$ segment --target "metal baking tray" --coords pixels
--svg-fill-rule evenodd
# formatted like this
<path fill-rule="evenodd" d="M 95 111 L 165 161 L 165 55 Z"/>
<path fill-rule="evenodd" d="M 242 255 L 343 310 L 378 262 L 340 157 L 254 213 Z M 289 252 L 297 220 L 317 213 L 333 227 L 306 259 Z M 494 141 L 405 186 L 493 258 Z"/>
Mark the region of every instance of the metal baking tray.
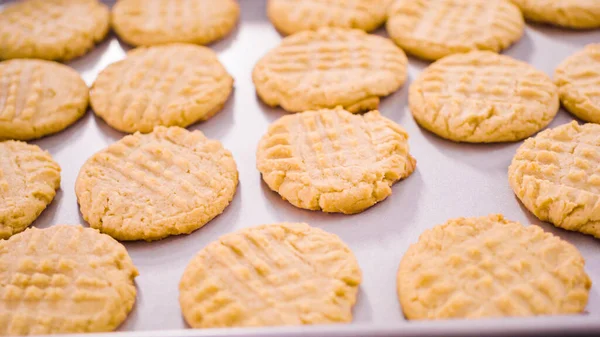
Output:
<path fill-rule="evenodd" d="M 141 274 L 136 279 L 138 294 L 133 311 L 114 336 L 328 336 L 500 336 L 566 334 L 590 334 L 600 336 L 600 241 L 582 234 L 564 231 L 539 221 L 519 203 L 508 184 L 507 169 L 520 142 L 491 145 L 459 144 L 444 140 L 419 128 L 407 108 L 408 87 L 427 63 L 410 57 L 408 82 L 397 92 L 381 101 L 381 113 L 402 125 L 410 135 L 410 151 L 417 160 L 417 169 L 409 178 L 394 185 L 392 196 L 362 213 L 354 215 L 327 214 L 299 209 L 284 201 L 264 184 L 256 168 L 255 151 L 258 142 L 270 123 L 286 114 L 283 110 L 266 107 L 256 95 L 251 78 L 252 67 L 268 50 L 278 45 L 281 38 L 266 17 L 266 0 L 240 0 L 241 18 L 237 27 L 226 39 L 210 45 L 235 80 L 235 90 L 222 111 L 209 120 L 190 127 L 222 142 L 233 154 L 239 169 L 240 181 L 235 198 L 223 214 L 192 234 L 172 237 L 156 242 L 129 242 L 124 244 Z M 408 322 L 403 316 L 396 294 L 396 272 L 401 258 L 410 244 L 415 242 L 423 231 L 454 217 L 487 215 L 500 212 L 510 219 L 538 226 L 576 245 L 586 259 L 586 269 L 593 282 L 586 313 L 574 316 L 500 319 Z M 219 329 L 191 330 L 183 320 L 178 301 L 178 283 L 185 267 L 196 252 L 221 235 L 246 227 L 283 221 L 305 222 L 340 236 L 355 253 L 363 273 L 353 323 L 345 325 L 282 327 L 250 329 Z M 32 226 L 43 228 L 58 224 L 85 224 L 79 211 L 74 190 L 75 179 L 81 166 L 88 157 L 124 136 L 111 128 L 90 111 L 81 120 L 63 132 L 32 142 L 49 151 L 62 168 L 62 183 L 55 199 Z M 600 31 L 570 31 L 547 27 L 528 25 L 524 37 L 504 53 L 527 62 L 550 75 L 561 61 L 588 43 L 600 42 Z M 111 34 L 90 53 L 69 63 L 90 86 L 99 72 L 109 64 L 123 58 L 128 47 Z M 573 116 L 561 109 L 550 127 L 573 121 Z M 0 8 L 11 1 L 0 0 Z M 386 36 L 383 28 L 375 33 Z"/>

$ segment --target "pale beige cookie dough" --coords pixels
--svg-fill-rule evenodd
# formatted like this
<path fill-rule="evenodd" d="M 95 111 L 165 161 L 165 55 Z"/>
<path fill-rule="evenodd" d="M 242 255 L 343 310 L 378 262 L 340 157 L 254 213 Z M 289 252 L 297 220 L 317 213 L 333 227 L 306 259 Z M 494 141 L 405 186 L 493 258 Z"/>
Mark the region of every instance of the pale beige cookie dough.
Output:
<path fill-rule="evenodd" d="M 186 127 L 194 123 L 208 119 L 221 110 L 232 91 L 233 79 L 219 61 L 216 54 L 208 48 L 189 44 L 171 44 L 159 46 L 137 48 L 129 52 L 124 60 L 111 64 L 99 74 L 90 91 L 91 106 L 96 114 L 117 130 L 130 133 L 138 131 L 145 133 L 152 131 L 155 126 L 175 126 Z"/>
<path fill-rule="evenodd" d="M 596 0 L 510 0 L 519 7 L 527 20 L 575 29 L 588 29 L 600 27 L 600 1 Z"/>
<path fill-rule="evenodd" d="M 540 220 L 549 222 L 558 227 L 591 235 L 600 238 L 600 125 L 590 123 L 581 125 L 575 121 L 543 132 L 534 137 L 526 140 L 517 151 L 508 172 L 510 185 L 517 196 L 529 211 L 536 215 Z"/>
<path fill-rule="evenodd" d="M 577 248 L 535 225 L 526 226 L 505 219 L 499 214 L 484 217 L 460 218 L 452 219 L 423 233 L 416 244 L 411 245 L 401 261 L 397 277 L 398 294 L 402 310 L 407 318 L 413 320 L 498 318 L 502 317 L 577 314 L 583 312 L 588 301 L 588 294 L 592 283 L 584 268 L 585 262 Z"/>
<path fill-rule="evenodd" d="M 239 327 L 347 323 L 352 321 L 352 308 L 355 303 L 359 285 L 361 281 L 361 271 L 353 254 L 338 236 L 303 223 L 281 223 L 247 228 L 223 236 L 203 248 L 187 266 L 179 285 L 180 293 L 179 300 L 185 320 L 194 328 Z"/>
<path fill-rule="evenodd" d="M 109 28 L 109 13 L 108 8 L 97 0 L 25 0 L 8 5 L 0 14 L 0 59 L 25 58 L 33 58 L 66 61 L 84 54 L 94 47 L 94 45 L 105 37 Z"/>
<path fill-rule="evenodd" d="M 387 8 L 393 0 L 268 0 L 267 5 L 267 15 L 277 30 L 287 35 L 306 30 L 315 30 L 322 27 L 329 27 L 352 28 L 368 31 L 372 31 L 382 25 L 386 19 L 386 14 Z"/>
<path fill-rule="evenodd" d="M 408 177 L 415 169 L 416 161 L 409 153 L 408 134 L 396 123 L 380 115 L 379 111 L 372 111 L 363 115 L 355 115 L 339 108 L 334 110 L 319 110 L 284 116 L 271 124 L 267 132 L 260 140 L 257 152 L 257 167 L 267 185 L 296 207 L 327 212 L 337 212 L 349 214 L 361 212 L 386 198 L 392 193 L 391 185 L 401 179 Z"/>
<path fill-rule="evenodd" d="M 64 65 L 50 61 L 23 59 L 8 60 L 0 63 L 0 89 L 0 113 L 0 139 L 11 139 L 28 140 L 38 138 L 61 131 L 72 124 L 84 115 L 88 106 L 88 87 L 76 71 Z"/>
<path fill-rule="evenodd" d="M 240 11 L 238 3 L 234 0 L 118 0 L 112 10 L 112 27 L 122 40 L 132 45 L 139 46 L 145 46 L 179 42 L 205 45 L 222 38 L 232 31 L 237 22 Z"/>
<path fill-rule="evenodd" d="M 54 161 L 48 152 L 42 150 L 37 146 L 18 141 L 5 141 L 0 143 L 0 239 L 6 239 L 28 227 L 53 200 L 60 185 L 61 178 L 60 174 L 61 170 L 59 165 Z M 0 266 L 0 276 L 3 270 Z M 0 323 L 0 336 L 2 328 Z"/>
<path fill-rule="evenodd" d="M 555 72 L 554 78 L 559 90 L 560 98 L 563 105 L 569 112 L 582 119 L 589 122 L 600 123 L 600 43 L 598 44 L 591 44 L 587 46 L 582 50 L 569 57 L 558 66 Z"/>
<path fill-rule="evenodd" d="M 516 141 L 526 138 L 541 130 L 552 121 L 559 109 L 559 100 L 556 86 L 546 74 L 525 63 L 512 58 L 487 51 L 476 51 L 464 54 L 457 54 L 446 57 L 434 63 L 424 70 L 411 85 L 409 91 L 409 104 L 412 115 L 420 126 L 444 138 L 458 142 L 482 143 Z"/>
<path fill-rule="evenodd" d="M 58 225 L 43 229 L 31 228 L 6 240 L 0 240 L 0 323 L 0 335 L 37 335 L 113 331 L 124 321 L 134 305 L 137 291 L 133 282 L 138 273 L 124 246 L 106 235 L 101 234 L 96 230 L 75 225 Z"/>
<path fill-rule="evenodd" d="M 524 21 L 520 10 L 508 0 L 397 0 L 389 7 L 386 28 L 391 38 L 408 53 L 426 60 L 436 60 L 451 54 L 463 53 L 475 50 L 487 50 L 497 52 L 505 49 L 520 39 L 524 32 Z"/>
<path fill-rule="evenodd" d="M 407 77 L 407 59 L 404 52 L 387 39 L 354 29 L 322 28 L 316 31 L 304 31 L 284 38 L 280 45 L 269 52 L 256 64 L 253 73 L 253 80 L 259 97 L 270 106 L 280 106 L 287 111 L 296 112 L 324 108 L 333 108 L 339 105 L 352 112 L 370 111 L 378 107 L 380 97 L 391 94 L 403 85 Z"/>
<path fill-rule="evenodd" d="M 158 127 L 148 134 L 137 133 L 125 137 L 89 158 L 83 166 L 76 181 L 75 190 L 83 217 L 91 226 L 119 240 L 157 240 L 171 235 L 188 234 L 201 227 L 223 212 L 234 196 L 238 180 L 236 164 L 230 152 L 224 148 L 220 142 L 206 138 L 199 130 L 191 132 L 179 127 Z"/>

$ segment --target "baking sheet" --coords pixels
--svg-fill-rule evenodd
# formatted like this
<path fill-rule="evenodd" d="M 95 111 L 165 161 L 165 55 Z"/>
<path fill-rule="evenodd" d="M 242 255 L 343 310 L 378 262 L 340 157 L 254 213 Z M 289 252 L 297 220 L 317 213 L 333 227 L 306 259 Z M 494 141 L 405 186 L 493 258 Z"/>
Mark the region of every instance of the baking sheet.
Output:
<path fill-rule="evenodd" d="M 313 336 L 472 335 L 497 335 L 600 332 L 600 241 L 584 235 L 560 230 L 539 221 L 518 202 L 507 183 L 507 168 L 519 143 L 488 145 L 456 144 L 439 138 L 419 128 L 407 109 L 408 85 L 428 63 L 410 58 L 408 83 L 396 93 L 382 100 L 380 107 L 382 114 L 402 125 L 410 135 L 411 152 L 417 160 L 417 169 L 409 178 L 394 185 L 392 195 L 386 200 L 358 215 L 327 214 L 298 209 L 284 201 L 264 184 L 255 166 L 255 152 L 258 141 L 271 122 L 285 114 L 284 110 L 268 108 L 257 98 L 251 79 L 252 67 L 268 50 L 278 45 L 281 38 L 266 18 L 264 0 L 240 0 L 241 20 L 235 31 L 225 39 L 210 46 L 235 80 L 235 90 L 223 110 L 210 120 L 190 127 L 222 142 L 234 155 L 240 174 L 240 185 L 231 204 L 222 215 L 191 235 L 173 237 L 150 243 L 142 242 L 124 243 L 140 273 L 136 280 L 138 295 L 135 307 L 119 330 L 129 336 L 292 336 L 309 335 Z M 400 260 L 409 245 L 415 242 L 423 231 L 454 217 L 487 215 L 500 212 L 510 219 L 537 225 L 576 245 L 586 259 L 586 269 L 593 282 L 586 314 L 574 316 L 469 321 L 409 322 L 404 319 L 396 295 L 396 271 Z M 363 279 L 354 313 L 354 322 L 350 325 L 249 329 L 190 330 L 182 318 L 178 301 L 178 282 L 188 262 L 196 252 L 221 235 L 246 227 L 283 221 L 304 222 L 339 235 L 355 253 L 363 273 Z M 62 183 L 55 200 L 33 225 L 40 228 L 61 224 L 85 224 L 79 212 L 74 190 L 75 179 L 81 166 L 88 157 L 125 135 L 110 128 L 90 111 L 84 118 L 63 132 L 32 142 L 49 151 L 62 168 Z M 565 58 L 588 43 L 600 42 L 600 31 L 576 32 L 528 25 L 524 38 L 504 53 L 530 63 L 551 75 L 555 67 Z M 68 64 L 78 70 L 88 85 L 92 84 L 98 73 L 109 64 L 123 58 L 128 47 L 111 35 L 90 53 Z M 550 126 L 558 126 L 574 119 L 562 109 Z M 376 34 L 387 36 L 381 28 Z M 147 333 L 125 333 L 144 330 Z M 1 7 L 10 1 L 0 1 Z"/>

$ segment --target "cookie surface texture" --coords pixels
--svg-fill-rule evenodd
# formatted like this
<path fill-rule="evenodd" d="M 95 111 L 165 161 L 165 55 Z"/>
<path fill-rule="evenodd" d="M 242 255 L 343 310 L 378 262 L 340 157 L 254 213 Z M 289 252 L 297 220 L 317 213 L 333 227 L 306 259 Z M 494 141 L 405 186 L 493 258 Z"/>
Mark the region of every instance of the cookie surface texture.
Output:
<path fill-rule="evenodd" d="M 386 96 L 397 90 L 405 82 L 407 75 L 407 59 L 404 52 L 387 39 L 358 30 L 335 28 L 322 28 L 316 31 L 304 31 L 284 38 L 280 45 L 269 52 L 258 62 L 253 71 L 253 80 L 258 94 L 265 103 L 271 106 L 280 106 L 287 111 L 294 112 L 325 108 L 334 108 L 339 105 L 352 112 L 370 111 L 378 107 L 379 97 Z"/>
<path fill-rule="evenodd" d="M 60 185 L 61 178 L 60 174 L 61 170 L 59 166 L 46 151 L 41 150 L 38 146 L 18 141 L 5 141 L 0 143 L 0 239 L 5 239 L 22 231 L 34 221 L 54 198 Z"/>
<path fill-rule="evenodd" d="M 408 177 L 415 170 L 416 160 L 409 154 L 408 135 L 399 125 L 384 117 L 377 111 L 372 111 L 363 115 L 354 115 L 342 109 L 310 111 L 282 117 L 273 123 L 260 141 L 257 152 L 257 167 L 267 185 L 296 207 L 327 212 L 337 212 L 349 214 L 360 212 L 387 198 L 392 192 L 391 185 L 401 179 Z"/>
<path fill-rule="evenodd" d="M 582 313 L 587 303 L 591 282 L 584 269 L 585 262 L 577 248 L 535 225 L 526 226 L 505 219 L 499 214 L 484 217 L 462 218 L 452 219 L 423 233 L 416 244 L 411 245 L 401 261 L 397 276 L 398 296 L 405 316 L 412 320 L 497 318 L 502 317 L 573 314 Z"/>
<path fill-rule="evenodd" d="M 145 133 L 152 131 L 155 126 L 175 126 L 186 127 L 196 122 L 208 119 L 221 110 L 233 88 L 233 79 L 219 61 L 215 53 L 209 48 L 187 44 L 171 44 L 161 46 L 136 48 L 128 53 L 126 59 L 110 65 L 100 73 L 90 91 L 90 100 L 94 112 L 114 128 L 120 131 L 131 133 L 138 131 Z"/>
<path fill-rule="evenodd" d="M 579 118 L 589 122 L 600 123 L 600 44 L 590 44 L 580 51 L 569 57 L 558 66 L 555 72 L 554 78 L 559 90 L 560 98 L 563 105 L 566 109 Z"/>
<path fill-rule="evenodd" d="M 5 90 L 0 90 L 0 119 L 0 139 L 9 139 L 28 140 L 38 138 L 61 131 L 72 124 L 84 115 L 88 106 L 88 87 L 76 71 L 64 65 L 49 61 L 21 59 L 17 59 L 0 62 L 0 83 L 4 83 Z"/>
<path fill-rule="evenodd" d="M 600 125 L 590 123 L 579 126 L 575 121 L 543 132 L 532 138 L 526 140 L 517 151 L 509 168 L 509 181 L 513 190 L 524 206 L 541 220 L 549 222 L 558 227 L 573 231 L 577 231 L 600 238 Z"/>
<path fill-rule="evenodd" d="M 0 59 L 25 58 L 34 58 L 51 60 L 66 61 L 84 54 L 95 46 L 94 45 L 105 37 L 109 28 L 109 10 L 105 5 L 96 0 L 24 0 L 10 5 L 0 12 Z"/>
<path fill-rule="evenodd" d="M 477 50 L 486 50 L 498 52 L 505 49 L 520 39 L 524 32 L 524 21 L 521 13 L 518 8 L 507 0 L 398 0 L 389 7 L 386 28 L 391 38 L 403 49 L 408 53 L 426 60 L 436 60 L 451 54 L 462 53 Z"/>
<path fill-rule="evenodd" d="M 238 180 L 237 168 L 232 156 L 218 141 L 208 139 L 199 131 L 190 132 L 180 127 L 158 127 L 151 133 L 129 135 L 92 156 L 81 168 L 75 187 L 83 218 L 93 227 L 119 240 L 156 240 L 172 235 L 187 234 L 201 227 L 223 212 L 234 196 Z"/>
<path fill-rule="evenodd" d="M 112 9 L 112 26 L 116 33 L 126 42 L 135 46 L 146 46 L 173 43 L 190 43 L 204 45 L 220 39 L 232 31 L 236 24 L 239 16 L 239 6 L 235 0 L 119 0 Z"/>
<path fill-rule="evenodd" d="M 0 289 L 0 335 L 30 335 L 68 333 L 99 332 L 113 331 L 123 322 L 134 305 L 136 294 L 133 279 L 139 274 L 125 248 L 107 235 L 100 234 L 97 230 L 71 225 L 58 225 L 43 229 L 31 228 L 6 240 L 0 240 L 0 281 L 3 286 Z"/>
<path fill-rule="evenodd" d="M 510 0 L 521 9 L 525 18 L 532 21 L 570 28 L 577 29 L 588 29 L 600 27 L 600 3 L 596 0 Z"/>
<path fill-rule="evenodd" d="M 267 326 L 344 323 L 352 321 L 352 310 L 361 280 L 361 272 L 355 257 L 348 247 L 335 235 L 302 223 L 283 223 L 246 228 L 223 236 L 208 245 L 197 254 L 188 265 L 180 282 L 180 305 L 186 321 L 194 328 Z"/>
<path fill-rule="evenodd" d="M 516 141 L 526 138 L 542 129 L 552 121 L 559 109 L 558 91 L 551 79 L 544 73 L 525 63 L 509 57 L 486 51 L 476 51 L 471 53 L 451 55 L 434 63 L 424 70 L 411 85 L 409 91 L 409 104 L 412 115 L 420 126 L 444 138 L 458 142 L 482 143 Z"/>
<path fill-rule="evenodd" d="M 277 30 L 287 35 L 306 30 L 315 30 L 322 27 L 330 27 L 351 28 L 363 30 L 368 32 L 374 30 L 383 24 L 386 18 L 386 10 L 392 0 L 287 0 L 269 0 L 267 3 L 267 13 L 270 20 Z"/>

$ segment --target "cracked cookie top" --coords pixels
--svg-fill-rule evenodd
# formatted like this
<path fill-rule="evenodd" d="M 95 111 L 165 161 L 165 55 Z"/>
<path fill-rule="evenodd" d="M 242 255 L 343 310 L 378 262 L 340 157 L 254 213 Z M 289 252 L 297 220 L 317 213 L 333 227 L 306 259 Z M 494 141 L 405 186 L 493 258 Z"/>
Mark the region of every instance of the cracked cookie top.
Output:
<path fill-rule="evenodd" d="M 377 109 L 380 97 L 387 96 L 402 86 L 407 78 L 407 58 L 403 51 L 387 39 L 355 29 L 329 28 L 322 28 L 315 31 L 305 31 L 291 35 L 283 39 L 280 45 L 267 53 L 256 65 L 253 71 L 253 80 L 259 97 L 269 106 L 279 106 L 290 112 L 298 112 L 315 109 L 334 108 L 339 105 L 351 112 L 362 112 Z"/>
<path fill-rule="evenodd" d="M 486 51 L 475 51 L 464 54 L 457 54 L 446 57 L 434 63 L 424 70 L 411 85 L 409 91 L 409 105 L 412 114 L 420 126 L 444 138 L 459 142 L 482 143 L 514 141 L 526 138 L 542 129 L 550 123 L 559 109 L 559 101 L 557 88 L 546 74 L 521 61 L 516 60 L 510 57 Z"/>
<path fill-rule="evenodd" d="M 234 196 L 238 180 L 237 168 L 231 153 L 215 140 L 208 139 L 199 131 L 190 132 L 180 127 L 156 127 L 153 132 L 146 134 L 137 133 L 127 136 L 89 158 L 81 169 L 75 187 L 77 197 L 83 217 L 91 226 L 119 240 L 156 240 L 172 235 L 187 234 L 201 227 L 224 211 Z"/>
<path fill-rule="evenodd" d="M 327 212 L 358 213 L 387 198 L 391 193 L 391 184 L 408 176 L 413 172 L 416 163 L 413 157 L 409 154 L 408 135 L 399 125 L 384 117 L 377 111 L 372 111 L 363 115 L 354 115 L 340 108 L 333 110 L 323 110 L 311 111 L 285 116 L 274 122 L 260 141 L 257 152 L 257 167 L 265 181 L 271 189 L 277 192 L 296 207 Z"/>
<path fill-rule="evenodd" d="M 555 128 L 546 130 L 525 141 L 516 152 L 508 171 L 510 184 L 515 193 L 529 211 L 535 214 L 540 220 L 547 221 L 559 227 L 592 235 L 600 239 L 600 125 L 590 123 L 581 125 L 574 121 Z"/>
<path fill-rule="evenodd" d="M 181 279 L 179 287 L 180 293 L 179 300 L 184 317 L 193 328 L 234 327 L 345 323 L 352 321 L 352 308 L 355 303 L 362 276 L 355 256 L 339 237 L 304 223 L 280 223 L 247 228 L 223 236 L 203 248 L 188 265 Z"/>

